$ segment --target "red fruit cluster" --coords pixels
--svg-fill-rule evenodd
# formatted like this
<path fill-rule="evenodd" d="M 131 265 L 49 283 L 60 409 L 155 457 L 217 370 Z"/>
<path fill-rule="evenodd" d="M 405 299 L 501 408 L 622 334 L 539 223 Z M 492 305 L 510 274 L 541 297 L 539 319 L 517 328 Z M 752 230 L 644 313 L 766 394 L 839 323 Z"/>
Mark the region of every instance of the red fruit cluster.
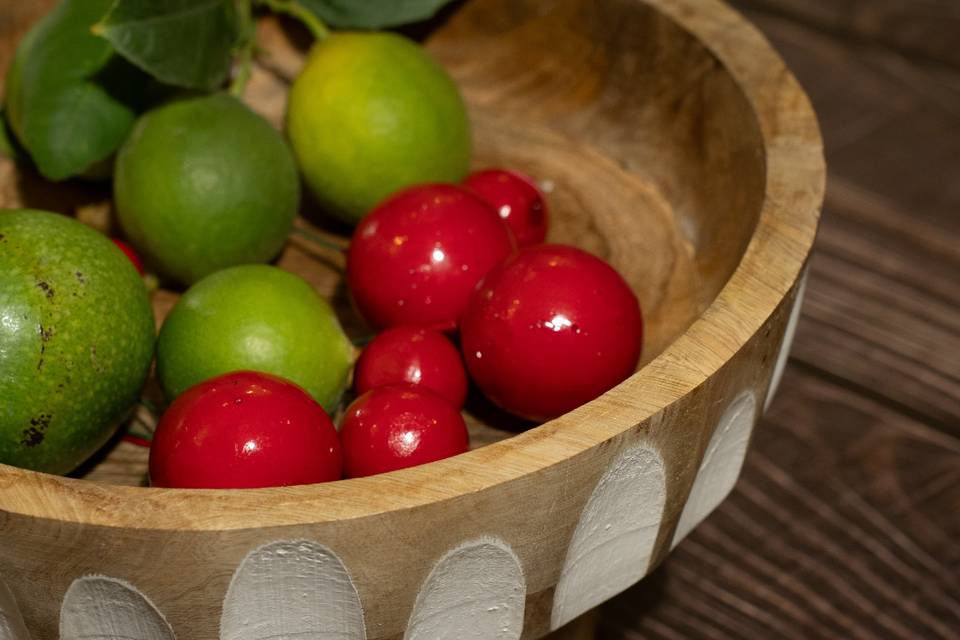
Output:
<path fill-rule="evenodd" d="M 308 393 L 292 382 L 261 372 L 244 371 L 225 374 L 198 384 L 178 396 L 160 419 L 151 447 L 149 466 L 151 485 L 162 487 L 191 488 L 253 488 L 318 483 L 385 472 L 446 458 L 468 450 L 468 433 L 458 407 L 431 392 L 410 386 L 380 386 L 360 396 L 347 410 L 339 436 L 330 418 Z"/>
<path fill-rule="evenodd" d="M 191 487 L 245 487 L 299 484 L 370 475 L 426 463 L 465 452 L 469 435 L 460 411 L 467 394 L 467 373 L 489 399 L 507 411 L 530 420 L 546 420 L 570 411 L 620 383 L 635 370 L 642 347 L 642 316 L 637 298 L 621 276 L 607 263 L 575 247 L 546 243 L 547 209 L 542 195 L 528 178 L 501 169 L 472 173 L 463 185 L 425 184 L 397 192 L 369 213 L 356 228 L 347 257 L 347 281 L 357 308 L 372 326 L 383 330 L 363 351 L 353 370 L 356 399 L 345 411 L 339 436 L 327 415 L 302 389 L 287 381 L 260 373 L 238 372 L 205 382 L 178 396 L 160 422 L 151 452 L 150 475 L 155 485 Z M 444 333 L 459 331 L 460 349 Z"/>
<path fill-rule="evenodd" d="M 450 331 L 457 327 L 468 372 L 481 391 L 492 401 L 513 414 L 536 421 L 556 417 L 600 395 L 633 373 L 639 359 L 642 339 L 642 317 L 636 296 L 617 271 L 598 258 L 570 246 L 545 244 L 548 215 L 543 196 L 529 178 L 503 170 L 484 170 L 469 175 L 464 185 L 422 185 L 399 192 L 374 209 L 357 227 L 348 253 L 347 280 L 358 310 L 374 327 L 420 326 Z M 399 375 L 400 370 L 423 370 L 410 359 L 411 340 L 388 332 L 368 347 L 369 358 L 383 364 L 358 366 L 358 392 L 384 382 L 370 382 L 370 371 L 390 371 L 390 382 L 418 383 L 413 377 Z M 434 391 L 440 378 L 459 388 L 460 374 L 448 363 L 423 384 Z M 507 236 L 518 238 L 520 250 L 513 250 Z"/>

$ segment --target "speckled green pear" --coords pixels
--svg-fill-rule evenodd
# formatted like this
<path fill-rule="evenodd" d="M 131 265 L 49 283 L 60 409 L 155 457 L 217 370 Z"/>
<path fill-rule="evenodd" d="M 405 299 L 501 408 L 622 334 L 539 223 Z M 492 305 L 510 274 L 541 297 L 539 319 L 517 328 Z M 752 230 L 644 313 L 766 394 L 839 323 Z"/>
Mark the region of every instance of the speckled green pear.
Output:
<path fill-rule="evenodd" d="M 135 268 L 107 237 L 66 216 L 35 210 L 0 211 L 0 463 L 53 473 L 66 473 L 77 467 L 109 439 L 116 427 L 136 402 L 149 370 L 154 348 L 154 320 L 147 292 Z"/>

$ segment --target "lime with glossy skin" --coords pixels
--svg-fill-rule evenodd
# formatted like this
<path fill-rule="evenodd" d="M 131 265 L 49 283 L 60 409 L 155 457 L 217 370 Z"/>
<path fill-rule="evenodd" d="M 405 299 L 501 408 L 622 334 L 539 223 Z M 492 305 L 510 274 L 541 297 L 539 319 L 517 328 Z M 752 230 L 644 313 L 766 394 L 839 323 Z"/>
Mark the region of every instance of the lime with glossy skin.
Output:
<path fill-rule="evenodd" d="M 464 103 L 453 80 L 419 45 L 394 33 L 348 33 L 335 33 L 312 48 L 303 70 L 291 87 L 286 116 L 286 129 L 305 180 L 321 205 L 340 218 L 352 224 L 388 195 L 403 187 L 424 182 L 457 182 L 464 177 L 469 167 L 471 145 L 469 123 Z"/>
<path fill-rule="evenodd" d="M 239 370 L 259 371 L 283 377 L 301 386 L 328 411 L 333 409 L 346 385 L 354 354 L 353 346 L 344 333 L 330 305 L 304 280 L 279 268 L 263 265 L 244 265 L 223 270 L 205 278 L 189 289 L 174 307 L 161 328 L 157 348 L 157 373 L 168 399 L 172 400 L 189 387 L 215 376 Z"/>
<path fill-rule="evenodd" d="M 137 401 L 153 356 L 155 326 L 148 295 L 140 277 L 125 255 L 106 237 L 72 219 L 57 214 L 33 210 L 0 211 L 0 462 L 49 473 L 66 473 L 77 467 L 107 441 L 121 420 Z"/>
<path fill-rule="evenodd" d="M 283 137 L 262 118 L 233 97 L 223 94 L 175 101 L 146 113 L 138 122 L 117 156 L 114 191 L 117 216 L 128 238 L 160 272 L 188 285 L 215 271 L 239 264 L 268 262 L 281 250 L 299 206 L 299 179 L 294 159 Z"/>

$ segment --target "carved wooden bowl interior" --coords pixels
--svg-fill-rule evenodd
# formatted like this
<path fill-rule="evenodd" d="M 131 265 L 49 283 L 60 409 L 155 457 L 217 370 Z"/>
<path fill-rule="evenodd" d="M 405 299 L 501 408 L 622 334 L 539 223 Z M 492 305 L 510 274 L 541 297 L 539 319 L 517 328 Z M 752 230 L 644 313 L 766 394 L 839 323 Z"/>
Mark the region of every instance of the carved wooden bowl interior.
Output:
<path fill-rule="evenodd" d="M 476 398 L 467 407 L 474 451 L 451 459 L 386 475 L 313 486 L 241 491 L 185 491 L 143 488 L 146 450 L 118 441 L 74 478 L 61 478 L 0 466 L 0 630 L 38 640 L 62 638 L 105 637 L 258 640 L 294 637 L 353 639 L 539 638 L 641 579 L 728 494 L 738 476 L 753 426 L 773 393 L 786 358 L 823 194 L 822 148 L 814 116 L 803 91 L 759 33 L 718 0 L 475 0 L 457 9 L 428 40 L 428 48 L 456 78 L 469 105 L 474 129 L 476 166 L 502 165 L 526 172 L 544 184 L 553 221 L 549 240 L 577 245 L 611 261 L 640 296 L 646 322 L 644 355 L 637 373 L 610 392 L 556 420 L 528 429 Z M 3 159 L 0 163 L 0 205 L 41 207 L 68 213 L 105 229 L 110 226 L 109 187 L 76 183 L 53 185 Z M 279 127 L 287 89 L 303 58 L 297 39 L 273 20 L 264 20 L 258 36 L 267 53 L 249 85 L 246 99 Z M 333 301 L 349 334 L 365 333 L 344 294 L 341 255 L 293 236 L 279 261 Z M 44 10 L 40 5 L 1 9 L 3 67 L 15 41 L 10 24 L 24 26 Z M 299 222 L 333 238 L 344 235 L 307 202 Z M 163 289 L 154 298 L 159 322 L 178 295 Z"/>

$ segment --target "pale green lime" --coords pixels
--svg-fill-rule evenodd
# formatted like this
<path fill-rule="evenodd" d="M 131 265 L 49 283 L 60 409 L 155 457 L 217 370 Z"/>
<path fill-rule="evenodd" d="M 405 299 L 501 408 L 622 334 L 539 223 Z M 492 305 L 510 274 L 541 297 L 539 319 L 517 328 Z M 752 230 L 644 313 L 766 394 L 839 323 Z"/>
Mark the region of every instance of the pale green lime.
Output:
<path fill-rule="evenodd" d="M 334 408 L 345 386 L 353 358 L 353 347 L 344 333 L 330 305 L 304 280 L 279 268 L 263 265 L 246 265 L 223 270 L 205 278 L 190 288 L 178 302 L 161 327 L 157 349 L 157 372 L 166 394 L 171 400 L 188 388 L 202 381 L 231 371 L 254 370 L 281 376 L 302 386 L 328 411 Z"/>
<path fill-rule="evenodd" d="M 417 44 L 395 33 L 372 33 L 338 33 L 315 45 L 290 92 L 286 120 L 287 132 L 305 180 L 320 203 L 332 213 L 348 222 L 356 222 L 380 201 L 399 188 L 422 182 L 458 182 L 469 169 L 471 143 L 468 116 L 458 89 L 446 72 Z"/>

